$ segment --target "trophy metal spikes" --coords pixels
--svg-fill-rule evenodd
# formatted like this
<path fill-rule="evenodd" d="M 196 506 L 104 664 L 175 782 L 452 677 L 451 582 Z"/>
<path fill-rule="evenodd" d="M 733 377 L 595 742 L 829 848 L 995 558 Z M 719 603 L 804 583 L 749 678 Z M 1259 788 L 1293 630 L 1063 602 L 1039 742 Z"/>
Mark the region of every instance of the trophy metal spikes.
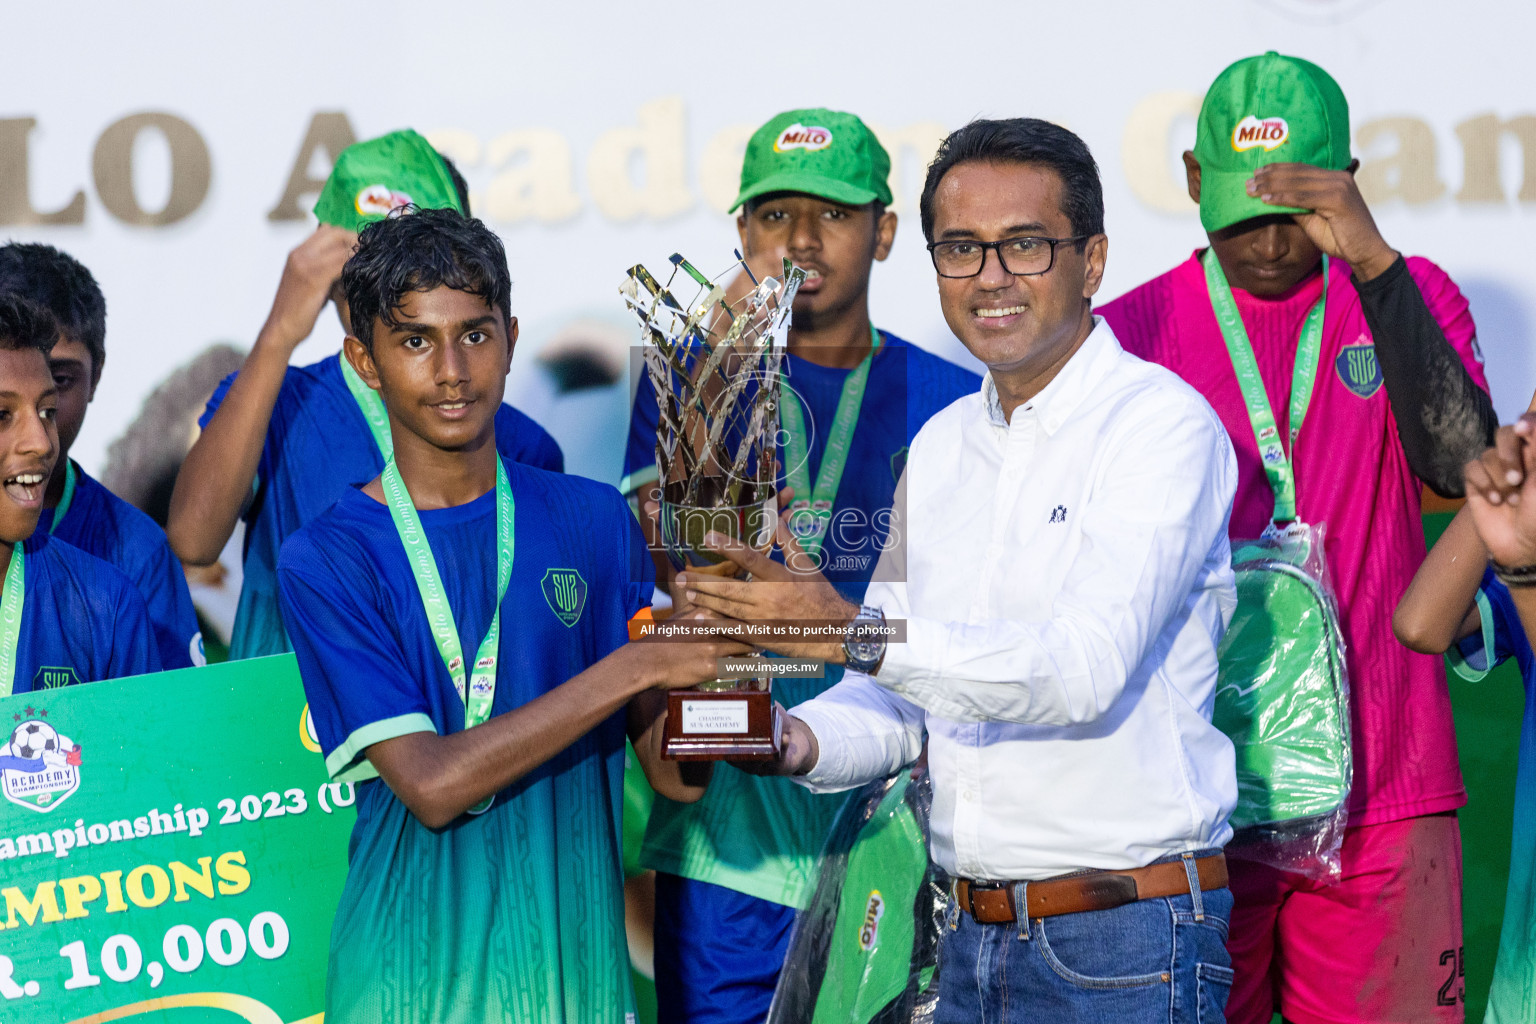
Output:
<path fill-rule="evenodd" d="M 620 290 L 640 324 L 647 376 L 655 392 L 659 414 L 656 436 L 661 536 L 674 568 L 719 573 L 734 568 L 703 548 L 703 536 L 711 530 L 734 537 L 762 551 L 771 546 L 777 519 L 777 459 L 781 373 L 793 300 L 806 274 L 785 259 L 782 278 L 751 279 L 756 287 L 733 305 L 726 301 L 726 290 L 675 253 L 665 287 L 641 264 L 630 269 Z M 772 758 L 779 747 L 779 722 L 768 679 L 722 680 L 670 693 L 662 756 L 675 759 Z M 693 301 L 684 306 L 673 294 L 680 273 L 698 289 Z"/>

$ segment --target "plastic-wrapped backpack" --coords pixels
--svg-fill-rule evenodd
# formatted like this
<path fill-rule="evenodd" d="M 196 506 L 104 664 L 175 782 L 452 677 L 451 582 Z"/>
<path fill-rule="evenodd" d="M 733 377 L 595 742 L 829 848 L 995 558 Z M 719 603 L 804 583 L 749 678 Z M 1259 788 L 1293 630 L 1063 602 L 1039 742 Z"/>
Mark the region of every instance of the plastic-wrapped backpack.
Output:
<path fill-rule="evenodd" d="M 1295 524 L 1269 530 L 1261 540 L 1236 545 L 1232 556 L 1239 602 L 1219 652 L 1220 664 L 1213 723 L 1235 743 L 1239 800 L 1230 820 L 1236 833 L 1227 853 L 1316 877 L 1336 877 L 1352 774 L 1348 679 L 1336 605 L 1322 560 L 1324 527 Z"/>
<path fill-rule="evenodd" d="M 934 1020 L 939 935 L 948 894 L 948 877 L 928 860 L 927 835 L 931 793 L 927 770 L 920 765 L 867 785 L 851 796 L 834 824 L 823 854 L 817 887 L 807 908 L 799 915 L 767 1020 L 771 1024 L 925 1024 Z"/>

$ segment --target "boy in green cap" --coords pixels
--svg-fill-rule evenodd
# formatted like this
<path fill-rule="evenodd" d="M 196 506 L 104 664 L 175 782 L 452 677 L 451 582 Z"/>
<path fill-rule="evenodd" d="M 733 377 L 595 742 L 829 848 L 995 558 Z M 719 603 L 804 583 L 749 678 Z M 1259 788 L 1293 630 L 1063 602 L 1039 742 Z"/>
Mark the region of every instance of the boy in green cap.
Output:
<path fill-rule="evenodd" d="M 167 532 L 175 552 L 190 565 L 209 565 L 217 559 L 240 517 L 246 521 L 243 583 L 231 641 L 231 658 L 259 657 L 291 650 L 278 609 L 275 569 L 282 541 L 333 504 L 350 487 L 377 477 L 392 447 L 379 397 L 363 386 L 338 353 L 301 368 L 288 366 L 296 347 L 310 335 L 327 300 L 334 302 L 344 331 L 351 331 L 346 303 L 339 290 L 340 270 L 355 246 L 358 230 L 402 207 L 468 211 L 467 190 L 456 169 L 416 132 L 404 130 L 352 145 L 340 154 L 315 207 L 319 229 L 289 255 L 271 312 L 241 370 L 220 384 L 200 421 L 202 433 L 184 462 L 172 497 Z M 563 458 L 557 444 L 537 423 L 509 405 L 502 405 L 496 417 L 497 448 L 507 457 L 544 469 L 563 470 Z"/>
<path fill-rule="evenodd" d="M 786 256 L 809 273 L 794 302 L 785 367 L 780 485 L 793 488 L 792 522 L 808 552 L 814 549 L 827 576 L 850 601 L 861 599 L 885 539 L 889 513 L 911 439 L 934 413 L 980 387 L 979 377 L 871 325 L 867 301 L 871 267 L 890 253 L 898 218 L 889 210 L 889 156 L 869 128 L 853 115 L 820 108 L 783 112 L 758 129 L 747 145 L 736 204 L 742 252 L 756 276 L 777 274 Z M 657 870 L 656 977 L 659 1019 L 681 1022 L 757 1022 L 766 1017 L 796 913 L 812 896 L 819 853 L 844 795 L 811 795 L 786 779 L 757 777 L 721 763 L 696 805 L 657 798 L 648 826 L 641 864 Z M 651 387 L 642 383 L 636 397 L 621 489 L 646 501 L 654 499 L 657 407 Z M 830 665 L 825 678 L 779 680 L 774 696 L 788 707 L 837 683 L 842 669 Z M 671 571 L 659 549 L 654 548 L 664 580 Z"/>
<path fill-rule="evenodd" d="M 1391 635 L 1393 607 L 1425 555 L 1419 499 L 1423 483 L 1448 496 L 1462 493 L 1460 467 L 1488 446 L 1496 425 L 1466 300 L 1442 269 L 1421 258 L 1404 259 L 1383 240 L 1353 178 L 1347 103 L 1337 83 L 1313 63 L 1271 52 L 1232 64 L 1211 86 L 1200 113 L 1195 150 L 1184 154 L 1190 195 L 1198 204 L 1210 247 L 1099 310 L 1127 351 L 1177 371 L 1217 409 L 1236 449 L 1240 475 L 1229 531 L 1233 539 L 1258 538 L 1283 497 L 1301 522 L 1326 525 L 1325 557 L 1340 604 L 1352 696 L 1354 778 L 1337 882 L 1318 881 L 1234 858 L 1230 878 L 1235 900 L 1228 943 L 1236 973 L 1227 1014 L 1238 1024 L 1268 1022 L 1276 1007 L 1291 1021 L 1460 1021 L 1461 857 L 1455 809 L 1465 803 L 1444 671 L 1439 659 L 1408 652 Z M 1267 401 L 1279 429 L 1261 438 L 1250 424 L 1249 406 Z M 1295 484 L 1272 490 L 1266 467 L 1289 462 Z"/>

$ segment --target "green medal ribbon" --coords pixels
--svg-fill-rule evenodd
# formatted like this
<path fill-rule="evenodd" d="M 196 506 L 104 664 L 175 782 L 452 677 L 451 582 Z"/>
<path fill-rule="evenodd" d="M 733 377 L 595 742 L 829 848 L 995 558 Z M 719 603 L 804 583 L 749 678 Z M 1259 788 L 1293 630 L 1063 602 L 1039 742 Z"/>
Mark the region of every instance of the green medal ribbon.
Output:
<path fill-rule="evenodd" d="M 472 673 L 466 687 L 466 669 L 457 628 L 440 577 L 435 558 L 410 495 L 392 457 L 387 462 L 381 479 L 393 520 L 404 546 L 438 650 L 466 709 L 466 729 L 479 725 L 490 718 L 496 684 L 501 605 L 508 587 L 513 566 L 515 543 L 515 502 L 503 463 L 497 458 L 497 592 L 495 609 L 488 631 L 478 647 Z M 473 815 L 489 809 L 494 797 L 488 797 L 468 810 Z M 7 581 L 7 602 L 10 587 Z"/>
<path fill-rule="evenodd" d="M 393 447 L 387 411 L 380 395 L 363 382 L 343 353 L 339 359 L 342 375 L 354 399 L 365 419 L 381 455 L 386 463 L 392 459 Z"/>
<path fill-rule="evenodd" d="M 791 504 L 790 526 L 805 551 L 815 560 L 821 551 L 855 431 L 872 362 L 884 339 L 871 324 L 871 350 L 845 380 L 814 487 L 809 480 L 807 437 L 804 412 L 793 389 L 784 389 L 781 413 L 786 439 L 786 483 L 795 490 L 796 499 Z"/>
<path fill-rule="evenodd" d="M 5 576 L 3 597 L 0 597 L 0 697 L 10 696 L 13 692 L 21 622 L 25 596 L 24 552 L 22 543 L 18 542 L 13 546 L 10 564 Z"/>
<path fill-rule="evenodd" d="M 77 476 L 74 464 L 71 460 L 67 460 L 66 465 L 64 489 L 60 501 L 54 510 L 49 529 L 50 534 L 56 532 L 58 526 L 67 514 L 75 494 L 77 483 Z"/>
<path fill-rule="evenodd" d="M 1287 523 L 1296 520 L 1296 492 L 1292 462 L 1279 435 L 1249 339 L 1226 278 L 1213 249 L 1207 248 L 1202 258 L 1210 299 L 1242 392 L 1265 472 L 1275 497 L 1274 523 Z M 1294 455 L 1296 440 L 1309 404 L 1319 362 L 1330 261 L 1326 254 L 1322 258 L 1323 293 L 1307 315 L 1301 329 L 1293 375 L 1290 405 L 1290 451 Z"/>

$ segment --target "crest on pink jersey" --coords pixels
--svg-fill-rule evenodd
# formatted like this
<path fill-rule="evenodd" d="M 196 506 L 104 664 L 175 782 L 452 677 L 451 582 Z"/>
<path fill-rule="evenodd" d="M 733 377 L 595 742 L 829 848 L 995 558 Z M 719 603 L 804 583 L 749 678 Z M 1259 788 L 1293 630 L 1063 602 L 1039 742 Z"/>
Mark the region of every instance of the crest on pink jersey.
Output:
<path fill-rule="evenodd" d="M 1335 361 L 1335 370 L 1342 383 L 1353 393 L 1364 400 L 1371 397 L 1382 387 L 1383 379 L 1373 344 L 1366 342 L 1344 346 Z"/>

